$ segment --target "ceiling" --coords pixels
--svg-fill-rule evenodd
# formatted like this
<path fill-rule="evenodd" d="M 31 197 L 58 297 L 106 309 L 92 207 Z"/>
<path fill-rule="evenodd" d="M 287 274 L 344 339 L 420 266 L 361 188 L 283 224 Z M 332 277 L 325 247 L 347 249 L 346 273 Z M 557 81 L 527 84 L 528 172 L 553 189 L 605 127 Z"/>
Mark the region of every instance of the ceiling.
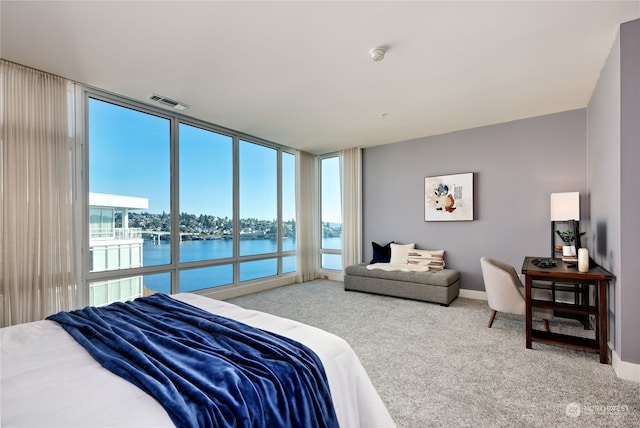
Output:
<path fill-rule="evenodd" d="M 4 1 L 0 2 L 2 58 L 144 102 L 154 93 L 191 105 L 185 115 L 318 155 L 345 148 L 372 146 L 586 107 L 621 23 L 640 17 L 640 1 L 469 1 L 287 1 L 283 2 L 261 1 Z M 385 60 L 373 62 L 368 50 L 380 46 L 386 48 Z"/>

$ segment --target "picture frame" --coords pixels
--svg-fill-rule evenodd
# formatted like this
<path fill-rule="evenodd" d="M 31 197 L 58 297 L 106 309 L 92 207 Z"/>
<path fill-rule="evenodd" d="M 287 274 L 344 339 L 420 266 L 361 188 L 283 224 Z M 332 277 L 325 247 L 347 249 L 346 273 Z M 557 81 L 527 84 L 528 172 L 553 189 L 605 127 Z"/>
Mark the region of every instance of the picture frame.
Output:
<path fill-rule="evenodd" d="M 425 221 L 470 221 L 474 220 L 474 173 L 462 173 L 459 174 L 425 177 L 425 205 L 424 209 Z"/>

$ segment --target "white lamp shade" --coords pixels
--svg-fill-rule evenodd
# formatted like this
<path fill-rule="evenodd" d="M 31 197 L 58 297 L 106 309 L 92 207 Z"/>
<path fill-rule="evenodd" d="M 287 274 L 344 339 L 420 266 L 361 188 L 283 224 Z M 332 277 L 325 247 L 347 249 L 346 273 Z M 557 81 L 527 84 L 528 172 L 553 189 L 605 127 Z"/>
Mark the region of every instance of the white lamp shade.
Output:
<path fill-rule="evenodd" d="M 567 192 L 563 193 L 552 193 L 550 201 L 550 217 L 552 221 L 580 220 L 580 199 L 579 192 Z"/>

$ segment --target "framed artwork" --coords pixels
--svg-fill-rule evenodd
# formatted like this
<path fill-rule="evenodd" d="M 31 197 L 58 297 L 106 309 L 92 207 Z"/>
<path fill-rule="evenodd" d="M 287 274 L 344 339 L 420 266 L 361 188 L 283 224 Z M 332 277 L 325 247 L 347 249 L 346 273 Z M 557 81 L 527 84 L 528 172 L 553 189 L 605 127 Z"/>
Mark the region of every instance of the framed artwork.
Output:
<path fill-rule="evenodd" d="M 425 177 L 425 221 L 466 221 L 473 220 L 473 173 L 459 174 L 429 177 Z"/>

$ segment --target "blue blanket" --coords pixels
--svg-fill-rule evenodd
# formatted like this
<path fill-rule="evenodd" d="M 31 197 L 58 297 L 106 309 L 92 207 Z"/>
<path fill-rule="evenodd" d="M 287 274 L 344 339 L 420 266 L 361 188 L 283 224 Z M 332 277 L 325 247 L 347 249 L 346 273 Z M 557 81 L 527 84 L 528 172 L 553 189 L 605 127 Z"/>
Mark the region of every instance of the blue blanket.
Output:
<path fill-rule="evenodd" d="M 155 398 L 166 410 L 177 427 L 337 427 L 338 423 L 322 363 L 312 350 L 297 342 L 194 307 L 160 293 L 125 303 L 115 303 L 105 307 L 93 307 L 52 315 L 48 319 L 58 322 L 70 334 L 104 367 L 134 384 Z"/>

